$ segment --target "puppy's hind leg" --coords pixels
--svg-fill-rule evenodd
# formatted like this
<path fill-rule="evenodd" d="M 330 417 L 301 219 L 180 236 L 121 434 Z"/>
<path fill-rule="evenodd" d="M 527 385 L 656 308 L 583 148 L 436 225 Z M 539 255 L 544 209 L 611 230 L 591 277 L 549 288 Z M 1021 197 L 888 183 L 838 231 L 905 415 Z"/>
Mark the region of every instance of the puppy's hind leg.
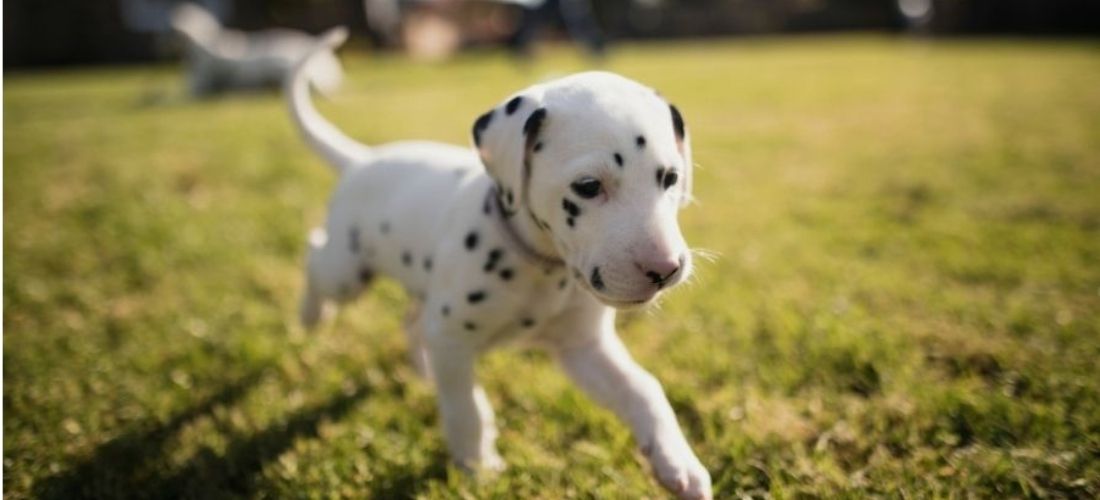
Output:
<path fill-rule="evenodd" d="M 304 281 L 304 290 L 302 294 L 299 311 L 301 324 L 308 329 L 314 328 L 320 320 L 324 309 L 326 300 L 322 292 L 323 288 L 318 268 L 322 266 L 320 262 L 324 257 L 324 249 L 327 244 L 327 232 L 322 228 L 315 228 L 310 233 L 308 241 Z"/>
<path fill-rule="evenodd" d="M 347 302 L 358 296 L 373 279 L 373 274 L 362 262 L 356 251 L 358 247 L 358 235 L 355 230 L 346 235 L 335 234 L 332 238 L 323 228 L 317 228 L 310 232 L 304 291 L 301 301 L 300 318 L 304 327 L 311 328 L 317 324 L 330 304 Z"/>
<path fill-rule="evenodd" d="M 404 328 L 406 335 L 408 352 L 410 360 L 418 374 L 426 379 L 431 379 L 431 374 L 427 350 L 423 340 L 422 313 L 423 308 L 421 304 L 414 304 L 405 315 Z"/>
<path fill-rule="evenodd" d="M 301 325 L 308 329 L 312 329 L 317 325 L 321 318 L 324 306 L 324 301 L 317 291 L 316 286 L 312 284 L 307 267 L 305 283 L 305 288 L 301 298 L 299 312 Z"/>

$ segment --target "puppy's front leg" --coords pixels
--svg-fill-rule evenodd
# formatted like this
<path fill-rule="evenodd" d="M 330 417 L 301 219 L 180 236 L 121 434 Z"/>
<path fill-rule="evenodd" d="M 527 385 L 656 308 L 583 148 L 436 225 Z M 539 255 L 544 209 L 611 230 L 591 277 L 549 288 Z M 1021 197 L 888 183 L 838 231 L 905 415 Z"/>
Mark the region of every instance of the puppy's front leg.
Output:
<path fill-rule="evenodd" d="M 445 437 L 452 459 L 460 466 L 471 471 L 480 469 L 499 470 L 504 469 L 504 463 L 495 449 L 496 430 L 493 411 L 483 389 L 474 381 L 474 363 L 477 355 L 470 346 L 460 341 L 456 332 L 445 332 L 441 335 L 425 332 L 432 375 L 435 382 Z"/>
<path fill-rule="evenodd" d="M 560 347 L 557 353 L 561 363 L 573 380 L 594 399 L 614 412 L 631 427 L 636 440 L 649 461 L 660 483 L 681 498 L 708 499 L 712 497 L 710 475 L 696 457 L 685 439 L 659 382 L 634 361 L 614 331 L 611 321 L 603 321 L 601 328 L 580 342 L 572 341 Z"/>

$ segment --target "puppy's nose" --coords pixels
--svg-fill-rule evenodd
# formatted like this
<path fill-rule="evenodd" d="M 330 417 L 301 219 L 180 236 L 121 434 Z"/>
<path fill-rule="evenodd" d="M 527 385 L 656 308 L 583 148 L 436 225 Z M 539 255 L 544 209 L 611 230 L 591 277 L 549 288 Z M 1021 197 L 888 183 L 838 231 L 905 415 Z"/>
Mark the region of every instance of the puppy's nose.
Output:
<path fill-rule="evenodd" d="M 636 265 L 652 284 L 662 286 L 679 271 L 683 264 L 684 256 L 676 257 L 670 256 L 664 259 L 640 262 L 637 262 Z"/>

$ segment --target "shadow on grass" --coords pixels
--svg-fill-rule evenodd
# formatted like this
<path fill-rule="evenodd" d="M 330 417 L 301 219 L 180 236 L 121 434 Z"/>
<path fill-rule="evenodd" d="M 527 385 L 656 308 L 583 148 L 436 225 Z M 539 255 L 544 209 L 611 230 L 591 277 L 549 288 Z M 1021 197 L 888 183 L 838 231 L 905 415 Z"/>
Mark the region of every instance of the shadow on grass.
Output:
<path fill-rule="evenodd" d="M 175 415 L 166 422 L 155 424 L 152 428 L 132 431 L 115 438 L 97 447 L 88 458 L 67 470 L 38 482 L 34 492 L 37 498 L 70 498 L 110 496 L 143 488 L 141 483 L 153 480 L 143 474 L 144 465 L 163 459 L 167 442 L 189 423 L 212 412 L 216 407 L 232 404 L 240 399 L 262 378 L 263 370 L 256 370 L 225 386 L 212 395 Z"/>
<path fill-rule="evenodd" d="M 338 394 L 326 402 L 304 408 L 290 415 L 284 423 L 277 424 L 249 436 L 234 435 L 229 438 L 230 443 L 224 454 L 216 454 L 208 449 L 203 449 L 184 466 L 169 476 L 160 479 L 149 491 L 154 498 L 169 498 L 182 496 L 190 498 L 208 498 L 212 496 L 223 496 L 227 493 L 248 496 L 255 491 L 255 478 L 264 465 L 287 451 L 298 438 L 317 438 L 319 424 L 324 420 L 340 420 L 371 392 L 364 385 L 358 384 L 355 390 Z"/>
<path fill-rule="evenodd" d="M 232 434 L 227 437 L 228 445 L 224 453 L 218 454 L 204 448 L 181 467 L 173 468 L 168 465 L 169 445 L 180 431 L 191 422 L 210 414 L 220 406 L 228 406 L 241 399 L 263 377 L 261 369 L 227 385 L 214 394 L 151 429 L 130 432 L 101 445 L 85 460 L 58 474 L 44 479 L 36 485 L 34 496 L 41 498 L 200 498 L 248 495 L 255 490 L 255 477 L 266 464 L 290 448 L 296 439 L 316 437 L 321 421 L 341 419 L 371 392 L 366 385 L 359 383 L 354 390 L 343 392 L 324 402 L 304 408 L 288 416 L 283 422 L 250 435 Z M 407 478 L 393 478 L 383 490 L 390 494 L 406 495 L 414 491 L 421 478 L 411 476 Z M 439 465 L 422 471 L 422 475 L 438 475 Z"/>

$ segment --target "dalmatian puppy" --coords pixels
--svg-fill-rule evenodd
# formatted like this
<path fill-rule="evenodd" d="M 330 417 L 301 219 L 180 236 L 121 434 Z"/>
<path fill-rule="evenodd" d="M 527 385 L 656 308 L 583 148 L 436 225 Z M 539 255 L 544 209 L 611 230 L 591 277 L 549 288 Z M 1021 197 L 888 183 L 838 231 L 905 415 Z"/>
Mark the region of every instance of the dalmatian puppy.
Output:
<path fill-rule="evenodd" d="M 316 39 L 308 34 L 294 30 L 278 29 L 249 33 L 224 28 L 210 12 L 192 3 L 182 3 L 173 10 L 170 21 L 173 30 L 178 33 L 187 45 L 188 71 L 188 86 L 192 96 L 203 96 L 230 89 L 271 87 L 279 88 L 292 68 L 316 43 Z M 314 86 L 323 93 L 330 93 L 340 85 L 344 75 L 339 61 L 330 50 L 317 55 L 316 61 L 311 67 L 310 77 Z"/>
<path fill-rule="evenodd" d="M 489 401 L 473 375 L 478 354 L 509 341 L 547 348 L 582 389 L 628 424 L 660 483 L 681 498 L 711 498 L 711 478 L 688 444 L 658 381 L 632 359 L 614 330 L 615 310 L 645 305 L 686 278 L 691 271 L 692 257 L 678 227 L 677 212 L 690 198 L 692 164 L 689 137 L 680 113 L 651 89 L 613 73 L 587 72 L 527 88 L 478 117 L 472 128 L 476 154 L 466 148 L 430 142 L 400 142 L 368 148 L 340 132 L 314 110 L 303 73 L 312 61 L 307 57 L 287 85 L 291 115 L 306 142 L 341 174 L 324 227 L 311 233 L 301 316 L 305 326 L 317 324 L 325 304 L 346 303 L 359 295 L 377 275 L 399 280 L 418 303 L 407 329 L 414 360 L 436 384 L 445 439 L 454 462 L 469 470 L 503 468 L 494 444 L 497 433 Z M 322 54 L 342 42 L 346 32 L 332 31 L 317 51 Z"/>

